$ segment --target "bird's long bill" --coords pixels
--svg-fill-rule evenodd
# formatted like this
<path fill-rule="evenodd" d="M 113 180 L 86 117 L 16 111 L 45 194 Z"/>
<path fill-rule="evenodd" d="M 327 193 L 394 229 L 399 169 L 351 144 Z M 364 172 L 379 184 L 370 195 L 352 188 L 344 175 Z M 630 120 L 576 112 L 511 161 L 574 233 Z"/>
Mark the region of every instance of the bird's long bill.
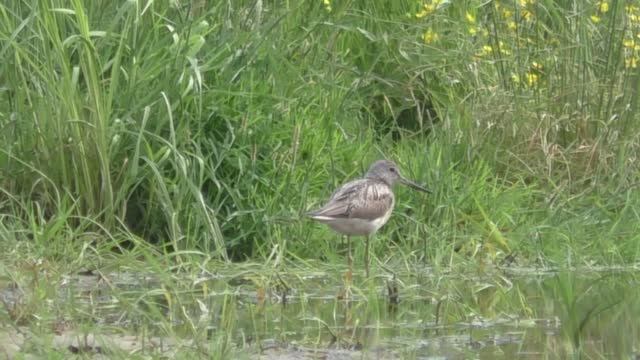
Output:
<path fill-rule="evenodd" d="M 400 177 L 399 179 L 400 183 L 401 183 L 414 189 L 417 190 L 427 193 L 432 193 L 432 191 L 414 182 L 403 177 Z"/>

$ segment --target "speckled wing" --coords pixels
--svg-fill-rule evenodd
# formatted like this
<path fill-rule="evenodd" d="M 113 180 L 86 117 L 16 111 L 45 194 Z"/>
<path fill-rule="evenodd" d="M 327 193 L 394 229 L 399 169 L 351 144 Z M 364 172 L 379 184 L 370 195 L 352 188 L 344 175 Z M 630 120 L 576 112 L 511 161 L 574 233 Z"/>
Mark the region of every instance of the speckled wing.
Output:
<path fill-rule="evenodd" d="M 368 220 L 380 218 L 384 216 L 393 207 L 394 201 L 393 193 L 388 185 L 382 182 L 369 179 L 360 179 L 345 184 L 334 193 L 328 203 L 321 208 L 308 214 L 311 216 L 319 220 L 331 218 L 337 219 L 342 218 L 354 218 Z"/>

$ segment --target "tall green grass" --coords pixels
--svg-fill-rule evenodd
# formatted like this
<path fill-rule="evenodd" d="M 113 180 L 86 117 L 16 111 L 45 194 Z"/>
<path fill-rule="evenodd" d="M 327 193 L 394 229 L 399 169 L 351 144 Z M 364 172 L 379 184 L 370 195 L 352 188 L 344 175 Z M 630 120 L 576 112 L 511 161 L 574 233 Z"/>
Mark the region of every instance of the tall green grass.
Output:
<path fill-rule="evenodd" d="M 384 261 L 395 257 L 447 266 L 462 256 L 494 259 L 515 251 L 523 263 L 572 265 L 576 262 L 621 263 L 634 261 L 638 255 L 638 118 L 639 35 L 638 7 L 625 1 L 539 1 L 275 2 L 154 2 L 34 1 L 20 0 L 0 5 L 0 71 L 1 173 L 4 243 L 34 240 L 56 258 L 73 257 L 85 247 L 125 250 L 148 241 L 181 259 L 191 250 L 219 259 L 337 259 L 338 236 L 303 218 L 303 212 L 321 203 L 343 181 L 361 175 L 371 161 L 384 157 L 397 160 L 406 174 L 429 185 L 435 195 L 426 197 L 400 189 L 397 210 L 374 244 L 374 253 Z"/>

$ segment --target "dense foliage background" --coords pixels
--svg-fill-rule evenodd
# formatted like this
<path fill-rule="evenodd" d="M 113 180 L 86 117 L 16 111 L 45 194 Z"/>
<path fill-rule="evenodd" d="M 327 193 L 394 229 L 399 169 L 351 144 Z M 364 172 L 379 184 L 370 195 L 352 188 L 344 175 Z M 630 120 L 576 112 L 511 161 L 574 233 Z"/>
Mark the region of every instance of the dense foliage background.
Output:
<path fill-rule="evenodd" d="M 640 268 L 640 114 L 640 5 L 637 0 L 285 0 L 123 0 L 0 0 L 0 322 L 0 357 L 63 359 L 75 357 L 208 359 L 319 358 L 585 358 L 592 359 L 639 358 Z M 363 174 L 371 162 L 383 157 L 397 161 L 404 175 L 433 189 L 431 196 L 398 187 L 395 213 L 374 239 L 371 277 L 363 275 L 363 242 L 355 241 L 354 267 L 347 269 L 341 237 L 303 215 L 324 202 L 338 185 Z"/>

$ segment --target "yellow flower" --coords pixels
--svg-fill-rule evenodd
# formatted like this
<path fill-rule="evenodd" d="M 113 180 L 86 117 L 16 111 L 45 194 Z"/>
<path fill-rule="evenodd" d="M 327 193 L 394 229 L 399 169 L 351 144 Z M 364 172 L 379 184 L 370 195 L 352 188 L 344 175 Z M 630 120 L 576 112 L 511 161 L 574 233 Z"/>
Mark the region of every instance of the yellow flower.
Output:
<path fill-rule="evenodd" d="M 479 58 L 488 56 L 489 55 L 493 52 L 493 48 L 492 47 L 488 45 L 483 45 L 485 46 L 482 46 L 481 50 L 476 53 L 475 56 L 475 57 Z"/>
<path fill-rule="evenodd" d="M 423 9 L 422 9 L 417 13 L 415 14 L 416 18 L 423 18 L 427 16 L 436 11 L 438 6 L 441 0 L 437 0 L 432 2 L 426 3 L 423 5 Z"/>
<path fill-rule="evenodd" d="M 323 0 L 323 2 L 325 9 L 329 12 L 331 12 L 332 11 L 331 0 Z"/>
<path fill-rule="evenodd" d="M 639 58 L 637 57 L 630 57 L 625 59 L 625 68 L 632 68 L 634 69 L 638 67 Z"/>
<path fill-rule="evenodd" d="M 633 5 L 626 5 L 625 7 L 625 11 L 631 23 L 639 23 L 640 21 L 640 7 Z"/>
<path fill-rule="evenodd" d="M 527 83 L 530 87 L 534 87 L 537 84 L 539 77 L 537 74 L 531 72 L 527 72 L 525 76 L 526 76 L 526 79 Z"/>
<path fill-rule="evenodd" d="M 601 1 L 599 5 L 599 11 L 603 13 L 604 13 L 608 12 L 609 8 L 609 4 L 608 1 Z"/>
<path fill-rule="evenodd" d="M 504 43 L 503 41 L 499 41 L 498 43 L 498 47 L 501 53 L 505 55 L 510 55 L 511 53 L 511 52 Z"/>
<path fill-rule="evenodd" d="M 543 71 L 543 66 L 535 61 L 531 63 L 531 68 L 537 71 Z"/>
<path fill-rule="evenodd" d="M 531 10 L 532 6 L 534 6 L 535 2 L 535 0 L 519 0 L 520 14 L 522 18 L 528 21 L 531 20 L 534 16 L 533 12 Z"/>
<path fill-rule="evenodd" d="M 626 5 L 625 7 L 625 11 L 629 14 L 637 14 L 639 11 L 640 13 L 640 7 L 632 5 Z"/>
<path fill-rule="evenodd" d="M 438 1 L 427 4 L 424 4 L 424 9 L 430 13 L 435 11 L 438 5 L 439 1 Z"/>
<path fill-rule="evenodd" d="M 514 21 L 509 21 L 507 24 L 508 29 L 512 30 L 516 30 L 517 26 L 516 22 Z"/>
<path fill-rule="evenodd" d="M 590 17 L 592 22 L 595 23 L 599 23 L 601 20 L 599 16 L 595 15 L 591 15 Z"/>
<path fill-rule="evenodd" d="M 474 24 L 476 22 L 476 18 L 475 14 L 469 13 L 471 12 L 466 12 L 465 16 L 467 21 L 472 24 Z"/>
<path fill-rule="evenodd" d="M 439 40 L 439 34 L 435 33 L 432 29 L 428 29 L 423 35 L 423 39 L 425 44 L 430 44 L 435 42 Z"/>

